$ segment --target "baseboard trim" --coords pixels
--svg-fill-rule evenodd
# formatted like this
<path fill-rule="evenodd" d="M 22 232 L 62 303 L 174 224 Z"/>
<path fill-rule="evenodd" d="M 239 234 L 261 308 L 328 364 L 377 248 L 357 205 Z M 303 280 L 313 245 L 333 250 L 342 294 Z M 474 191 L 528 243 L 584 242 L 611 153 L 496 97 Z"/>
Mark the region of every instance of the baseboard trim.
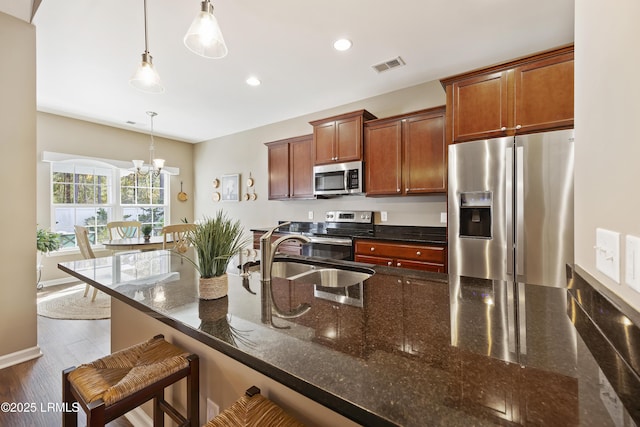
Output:
<path fill-rule="evenodd" d="M 74 277 L 63 277 L 65 278 L 54 279 L 45 281 L 41 281 L 40 283 L 43 287 L 47 287 L 60 285 L 72 283 L 77 282 L 77 283 L 81 283 L 79 280 Z"/>
<path fill-rule="evenodd" d="M 6 355 L 0 356 L 0 369 L 2 369 L 21 363 L 37 358 L 43 355 L 39 346 L 32 347 L 12 353 Z"/>
<path fill-rule="evenodd" d="M 151 417 L 147 415 L 141 407 L 138 407 L 125 414 L 125 418 L 131 422 L 134 426 L 139 427 L 153 427 L 153 421 Z"/>

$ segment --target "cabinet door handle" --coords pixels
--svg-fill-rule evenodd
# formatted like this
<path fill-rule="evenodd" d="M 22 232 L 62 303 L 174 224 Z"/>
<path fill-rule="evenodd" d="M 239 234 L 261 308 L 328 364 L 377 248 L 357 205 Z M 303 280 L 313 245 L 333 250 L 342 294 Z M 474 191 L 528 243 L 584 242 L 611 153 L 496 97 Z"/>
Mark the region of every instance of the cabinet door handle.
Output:
<path fill-rule="evenodd" d="M 401 267 L 401 263 L 399 261 L 397 264 L 397 267 Z"/>
<path fill-rule="evenodd" d="M 399 192 L 402 190 L 399 188 L 398 187 L 396 191 Z"/>
<path fill-rule="evenodd" d="M 417 251 L 416 254 L 417 256 L 421 256 L 421 252 L 419 251 Z"/>
<path fill-rule="evenodd" d="M 503 126 L 503 128 L 502 126 L 500 130 L 503 132 L 507 130 L 507 128 Z"/>
<path fill-rule="evenodd" d="M 392 261 L 388 261 L 387 265 L 390 266 L 392 266 Z"/>
<path fill-rule="evenodd" d="M 371 251 L 373 252 L 375 249 L 375 247 L 371 247 L 370 250 Z"/>
<path fill-rule="evenodd" d="M 518 130 L 522 128 L 522 126 L 520 125 L 516 125 L 515 129 Z"/>
<path fill-rule="evenodd" d="M 408 186 L 405 190 L 405 192 L 408 192 L 409 190 Z"/>

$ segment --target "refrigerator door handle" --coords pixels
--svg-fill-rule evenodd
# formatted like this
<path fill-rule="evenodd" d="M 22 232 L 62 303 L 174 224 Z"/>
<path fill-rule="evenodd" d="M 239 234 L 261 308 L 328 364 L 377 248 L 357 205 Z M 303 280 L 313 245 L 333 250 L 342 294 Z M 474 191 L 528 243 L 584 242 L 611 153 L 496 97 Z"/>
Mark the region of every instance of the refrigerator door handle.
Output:
<path fill-rule="evenodd" d="M 516 246 L 515 250 L 516 260 L 516 277 L 525 275 L 524 250 L 525 241 L 524 243 L 524 146 L 516 146 L 516 166 L 515 170 L 516 182 L 516 190 L 515 194 L 516 202 L 515 208 L 516 226 L 516 231 L 515 242 Z"/>
<path fill-rule="evenodd" d="M 513 150 L 510 146 L 506 151 L 505 172 L 505 205 L 504 209 L 505 213 L 506 235 L 506 264 L 506 273 L 509 278 L 513 278 L 514 273 L 513 269 L 514 265 L 513 250 L 513 244 L 514 238 L 513 233 L 514 229 L 513 198 L 513 158 L 514 154 Z"/>

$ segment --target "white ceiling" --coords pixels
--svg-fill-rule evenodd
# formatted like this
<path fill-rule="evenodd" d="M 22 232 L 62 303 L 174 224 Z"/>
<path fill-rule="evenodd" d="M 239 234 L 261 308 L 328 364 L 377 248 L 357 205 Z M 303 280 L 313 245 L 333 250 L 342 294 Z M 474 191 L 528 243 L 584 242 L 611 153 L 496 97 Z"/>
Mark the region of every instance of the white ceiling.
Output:
<path fill-rule="evenodd" d="M 33 20 L 37 28 L 37 93 L 39 110 L 134 130 L 148 131 L 147 110 L 159 112 L 153 126 L 156 134 L 189 142 L 198 142 L 329 108 L 572 42 L 574 30 L 574 0 L 290 0 L 212 0 L 216 15 L 229 49 L 227 57 L 217 60 L 201 58 L 187 50 L 181 40 L 200 6 L 199 0 L 148 0 L 149 50 L 165 87 L 165 93 L 156 95 L 137 92 L 128 83 L 144 51 L 143 0 L 43 0 Z M 31 0 L 0 0 L 0 11 L 29 20 Z M 378 74 L 370 66 L 401 56 L 407 66 Z M 349 52 L 337 52 L 332 47 L 333 40 L 342 37 L 350 38 L 354 45 Z M 260 87 L 250 87 L 244 81 L 253 74 L 264 82 Z"/>

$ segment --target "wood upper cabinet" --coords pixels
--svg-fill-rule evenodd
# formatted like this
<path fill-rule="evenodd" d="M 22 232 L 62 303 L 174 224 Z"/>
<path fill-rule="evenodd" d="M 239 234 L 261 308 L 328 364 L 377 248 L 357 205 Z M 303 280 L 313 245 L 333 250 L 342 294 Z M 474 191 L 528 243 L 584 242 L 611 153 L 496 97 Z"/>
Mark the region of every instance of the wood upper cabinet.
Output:
<path fill-rule="evenodd" d="M 295 199 L 306 199 L 313 198 L 313 182 L 312 135 L 304 136 L 266 143 L 268 150 L 268 178 L 269 200 Z"/>
<path fill-rule="evenodd" d="M 290 198 L 296 199 L 301 198 L 306 199 L 313 198 L 313 152 L 312 135 L 308 135 L 301 138 L 295 139 L 289 142 L 289 154 L 290 165 L 289 169 L 290 185 Z"/>
<path fill-rule="evenodd" d="M 553 128 L 573 127 L 574 107 L 574 56 L 572 52 L 519 66 L 514 71 L 515 109 L 513 122 L 516 126 L 518 133 L 530 132 Z"/>
<path fill-rule="evenodd" d="M 403 120 L 403 141 L 404 145 L 403 168 L 404 194 L 434 193 L 446 192 L 447 165 L 446 160 L 447 151 L 445 137 L 445 106 L 430 110 L 426 113 L 414 115 Z"/>
<path fill-rule="evenodd" d="M 270 200 L 276 199 L 285 199 L 289 197 L 289 144 L 286 142 L 274 142 L 267 144 L 268 150 L 268 196 Z"/>
<path fill-rule="evenodd" d="M 383 120 L 365 124 L 365 165 L 365 189 L 367 195 L 385 195 L 402 194 L 402 120 Z"/>
<path fill-rule="evenodd" d="M 310 122 L 314 129 L 313 136 L 313 148 L 314 164 L 328 164 L 338 162 L 345 162 L 362 160 L 362 151 L 363 125 L 366 120 L 376 119 L 374 115 L 365 110 L 357 111 Z"/>
<path fill-rule="evenodd" d="M 500 136 L 505 136 L 509 123 L 508 116 L 508 71 L 503 71 L 470 78 L 462 81 L 453 83 L 447 92 L 451 91 L 452 102 L 453 130 L 455 141 L 470 140 Z"/>
<path fill-rule="evenodd" d="M 365 124 L 365 186 L 367 196 L 388 195 L 403 195 L 446 192 L 445 107 L 437 107 L 408 115 L 396 116 L 391 118 L 371 121 Z"/>
<path fill-rule="evenodd" d="M 574 49 L 572 44 L 564 47 L 540 53 L 512 61 L 448 78 L 441 81 L 446 90 L 447 96 L 447 142 L 458 142 L 573 127 L 574 81 Z"/>

